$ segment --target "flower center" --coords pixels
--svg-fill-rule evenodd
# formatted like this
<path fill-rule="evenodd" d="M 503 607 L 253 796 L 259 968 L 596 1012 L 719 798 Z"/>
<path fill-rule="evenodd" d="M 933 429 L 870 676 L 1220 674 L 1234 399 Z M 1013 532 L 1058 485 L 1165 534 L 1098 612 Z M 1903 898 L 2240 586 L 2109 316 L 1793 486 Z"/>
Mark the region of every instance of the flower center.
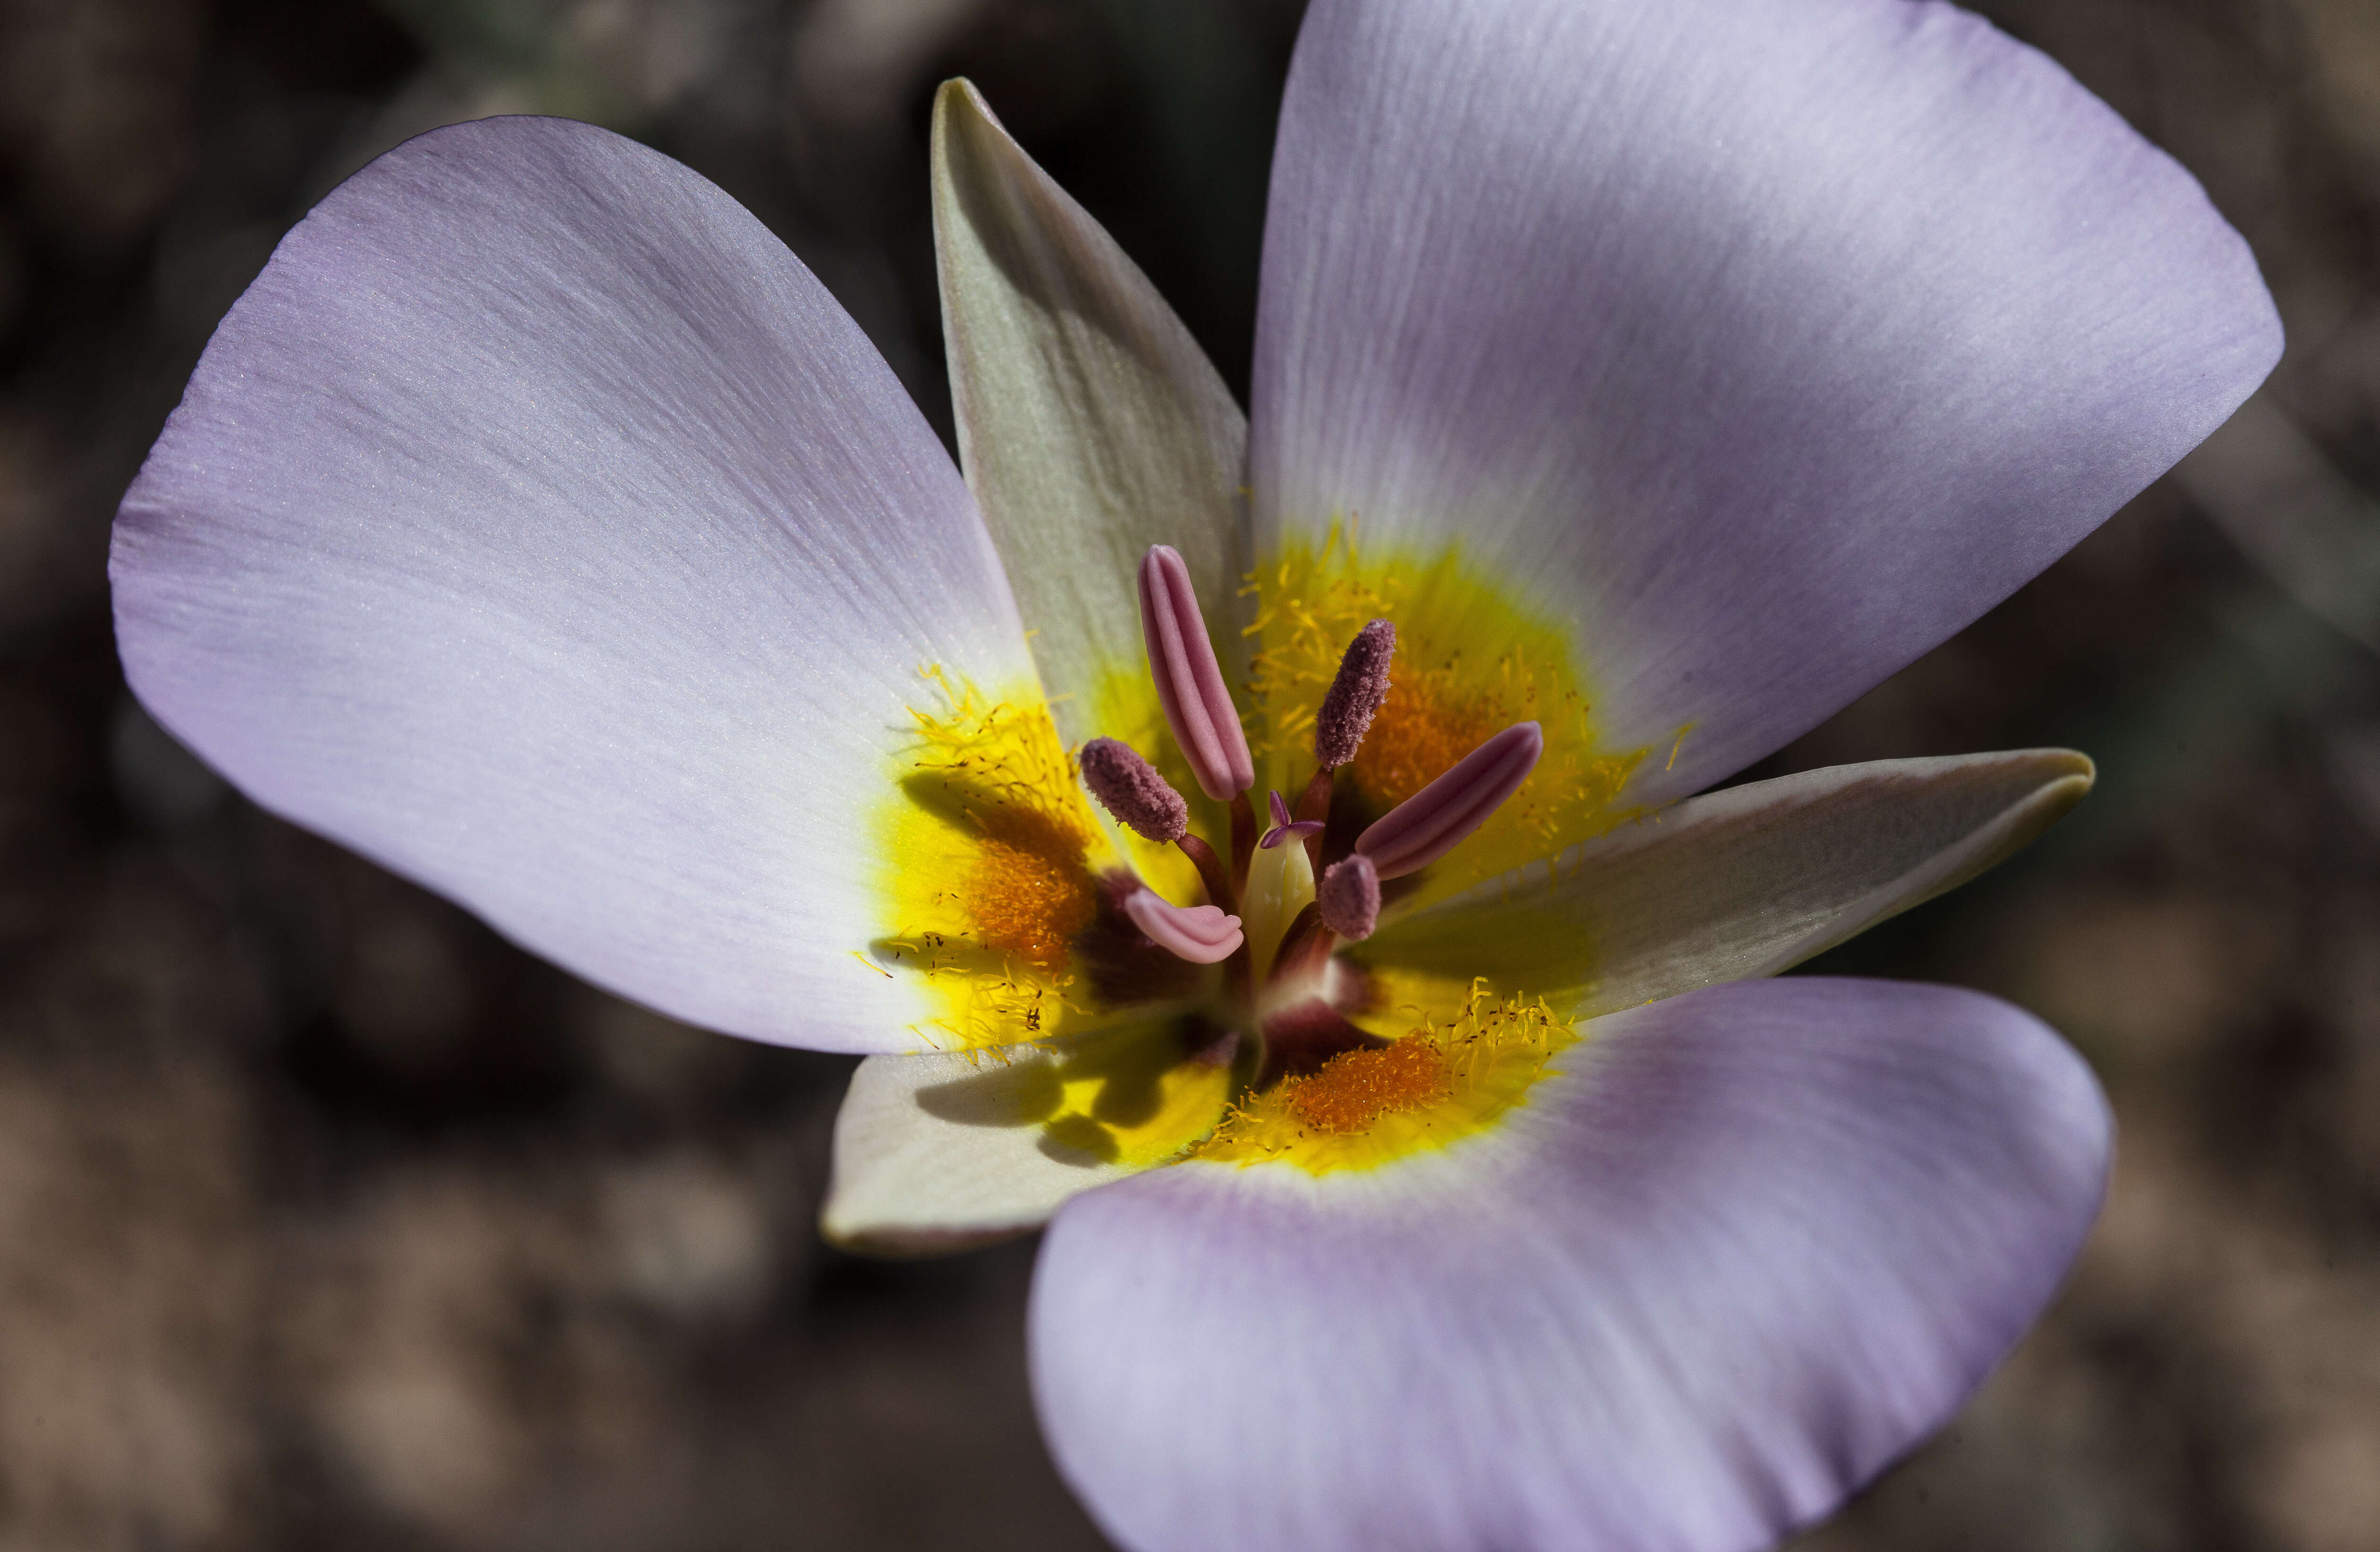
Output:
<path fill-rule="evenodd" d="M 1392 689 L 1393 623 L 1376 617 L 1354 633 L 1312 719 L 1313 771 L 1293 810 L 1276 789 L 1266 797 L 1271 823 L 1259 833 L 1249 796 L 1255 767 L 1184 563 L 1172 548 L 1158 545 L 1145 557 L 1138 580 L 1150 674 L 1176 747 L 1207 798 L 1229 805 L 1230 823 L 1220 846 L 1192 831 L 1189 804 L 1139 751 L 1114 738 L 1091 739 L 1077 759 L 1084 784 L 1118 822 L 1147 841 L 1175 845 L 1196 867 L 1204 901 L 1178 903 L 1146 888 L 1126 893 L 1124 908 L 1148 945 L 1195 964 L 1222 964 L 1228 1017 L 1258 1037 L 1255 1066 L 1258 1085 L 1339 1072 L 1327 1086 L 1302 1091 L 1345 1129 L 1367 1122 L 1403 1088 L 1381 1087 L 1391 1072 L 1417 1083 L 1435 1059 L 1408 1045 L 1393 1059 L 1379 1052 L 1390 1043 L 1348 1021 L 1335 1002 L 1330 969 L 1337 942 L 1368 938 L 1379 919 L 1382 884 L 1427 869 L 1482 825 L 1526 782 L 1545 746 L 1538 724 L 1522 721 L 1483 739 L 1360 831 L 1333 831 L 1325 817 L 1342 811 L 1337 777 L 1359 754 Z M 1320 1097 L 1348 1084 L 1391 1097 L 1326 1104 Z M 1437 1093 L 1435 1079 L 1414 1092 Z M 1369 1056 L 1349 1067 L 1341 1058 Z"/>
<path fill-rule="evenodd" d="M 1110 733 L 1069 753 L 1035 686 L 998 698 L 929 673 L 945 704 L 917 712 L 920 744 L 897 774 L 903 802 L 888 807 L 884 887 L 896 915 L 860 960 L 874 973 L 917 978 L 933 1012 L 916 1027 L 943 1049 L 1049 1045 L 1083 1092 L 1045 1118 L 1046 1145 L 1099 1158 L 1285 1160 L 1317 1172 L 1371 1164 L 1472 1134 L 1512 1107 L 1572 1032 L 1531 989 L 1509 952 L 1498 982 L 1466 981 L 1475 961 L 1430 908 L 1476 883 L 1547 859 L 1626 817 L 1615 798 L 1645 751 L 1612 754 L 1595 738 L 1564 632 L 1539 623 L 1452 553 L 1361 563 L 1336 532 L 1319 554 L 1291 550 L 1256 575 L 1249 684 L 1257 713 L 1242 726 L 1185 568 L 1162 547 L 1145 559 L 1139 584 L 1148 655 L 1130 675 L 1112 664 L 1083 704 Z M 1174 1070 L 1194 1049 L 1202 1066 L 1169 1077 L 1166 1105 L 1116 1073 Z"/>
<path fill-rule="evenodd" d="M 1334 523 L 1319 547 L 1293 540 L 1267 559 L 1252 576 L 1251 744 L 1266 780 L 1292 793 L 1309 751 L 1315 716 L 1342 664 L 1341 653 L 1367 620 L 1383 617 L 1396 622 L 1396 655 L 1391 682 L 1369 732 L 1338 782 L 1350 813 L 1330 818 L 1359 827 L 1404 801 L 1497 730 L 1525 720 L 1540 723 L 1546 741 L 1539 766 L 1530 783 L 1412 890 L 1437 900 L 1549 857 L 1630 816 L 1620 799 L 1631 775 L 1653 750 L 1612 750 L 1599 738 L 1569 629 L 1530 610 L 1514 590 L 1454 548 L 1424 552 L 1355 543 L 1354 522 Z M 1403 909 L 1423 903 L 1407 893 Z"/>

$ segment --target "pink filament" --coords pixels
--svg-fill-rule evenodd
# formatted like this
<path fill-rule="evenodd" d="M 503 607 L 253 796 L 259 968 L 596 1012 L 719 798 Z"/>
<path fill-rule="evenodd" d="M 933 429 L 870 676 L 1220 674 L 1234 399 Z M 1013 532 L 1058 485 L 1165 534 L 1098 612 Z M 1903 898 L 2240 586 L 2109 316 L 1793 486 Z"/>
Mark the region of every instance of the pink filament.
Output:
<path fill-rule="evenodd" d="M 1524 782 L 1543 751 L 1543 736 L 1538 723 L 1518 723 L 1491 737 L 1437 780 L 1366 830 L 1356 840 L 1354 850 L 1369 858 L 1380 879 L 1393 879 L 1418 870 L 1443 856 L 1478 828 Z"/>
<path fill-rule="evenodd" d="M 1253 761 L 1206 629 L 1186 564 L 1172 546 L 1152 546 L 1142 562 L 1138 581 L 1144 633 L 1154 680 L 1170 726 L 1202 790 L 1213 800 L 1225 801 L 1254 784 Z"/>
<path fill-rule="evenodd" d="M 1224 960 L 1241 946 L 1244 936 L 1240 918 L 1211 905 L 1178 907 L 1145 888 L 1125 898 L 1124 910 L 1144 935 L 1177 957 L 1196 964 L 1213 964 Z"/>

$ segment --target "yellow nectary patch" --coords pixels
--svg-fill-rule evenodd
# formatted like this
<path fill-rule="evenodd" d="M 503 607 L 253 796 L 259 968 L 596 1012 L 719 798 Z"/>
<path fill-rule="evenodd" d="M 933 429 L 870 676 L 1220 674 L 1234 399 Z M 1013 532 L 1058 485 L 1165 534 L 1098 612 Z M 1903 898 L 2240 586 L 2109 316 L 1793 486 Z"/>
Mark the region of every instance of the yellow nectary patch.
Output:
<path fill-rule="evenodd" d="M 1521 1103 L 1553 1055 L 1580 1038 L 1574 1025 L 1539 1003 L 1495 998 L 1476 985 L 1467 1004 L 1447 1027 L 1425 1025 L 1385 1049 L 1343 1053 L 1309 1077 L 1293 1078 L 1240 1101 L 1190 1157 L 1212 1162 L 1291 1165 L 1318 1175 L 1380 1165 L 1481 1134 Z"/>
<path fill-rule="evenodd" d="M 1565 628 L 1521 606 L 1515 590 L 1500 585 L 1453 545 L 1429 552 L 1356 546 L 1352 524 L 1335 525 L 1320 550 L 1293 542 L 1259 566 L 1250 584 L 1257 600 L 1250 685 L 1259 708 L 1250 728 L 1252 745 L 1274 783 L 1294 792 L 1311 767 L 1313 716 L 1354 632 L 1374 616 L 1393 620 L 1399 635 L 1389 695 L 1349 772 L 1366 809 L 1377 815 L 1411 795 L 1493 734 L 1518 721 L 1536 720 L 1545 731 L 1545 753 L 1528 781 L 1475 835 L 1425 874 L 1418 898 L 1436 898 L 1558 853 L 1630 817 L 1617 800 L 1629 777 L 1650 751 L 1609 749 L 1598 739 L 1585 681 Z"/>
<path fill-rule="evenodd" d="M 929 669 L 929 694 L 943 703 L 936 709 L 914 709 L 919 740 L 901 770 L 880 822 L 886 860 L 880 881 L 890 908 L 889 930 L 872 945 L 877 964 L 923 976 L 935 995 L 940 1015 L 919 1032 L 945 1049 L 1015 1044 L 1057 1033 L 1087 1011 L 1070 959 L 1069 941 L 1091 923 L 1098 907 L 1097 870 L 1116 861 L 1075 781 L 1066 752 L 1038 696 L 1028 691 L 997 700 L 951 684 L 939 670 Z"/>

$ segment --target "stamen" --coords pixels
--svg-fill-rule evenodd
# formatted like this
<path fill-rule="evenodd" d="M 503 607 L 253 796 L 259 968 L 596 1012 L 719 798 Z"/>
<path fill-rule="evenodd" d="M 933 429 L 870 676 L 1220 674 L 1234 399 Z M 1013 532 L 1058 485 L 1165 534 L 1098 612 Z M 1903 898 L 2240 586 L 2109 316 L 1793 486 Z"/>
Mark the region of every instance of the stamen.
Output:
<path fill-rule="evenodd" d="M 1318 710 L 1316 724 L 1315 752 L 1318 764 L 1327 770 L 1352 761 L 1390 689 L 1389 673 L 1395 644 L 1395 627 L 1390 620 L 1380 618 L 1370 621 L 1355 636 Z"/>
<path fill-rule="evenodd" d="M 1177 957 L 1196 964 L 1215 964 L 1229 958 L 1242 944 L 1244 936 L 1240 918 L 1211 905 L 1177 907 L 1146 888 L 1126 897 L 1123 909 L 1145 936 Z"/>
<path fill-rule="evenodd" d="M 1186 565 L 1174 549 L 1160 544 L 1149 549 L 1139 570 L 1139 591 L 1145 639 L 1157 688 L 1170 726 L 1202 790 L 1213 800 L 1226 801 L 1253 785 L 1254 768 L 1245 739 L 1208 635 Z"/>
<path fill-rule="evenodd" d="M 1380 906 L 1379 876 L 1371 858 L 1359 851 L 1335 864 L 1324 873 L 1317 889 L 1317 903 L 1322 923 L 1344 940 L 1360 940 L 1369 937 L 1376 928 Z"/>
<path fill-rule="evenodd" d="M 1194 863 L 1208 896 L 1208 903 L 1228 912 L 1237 910 L 1236 888 L 1227 873 L 1221 861 L 1209 844 L 1196 834 L 1185 833 L 1176 839 L 1175 845 Z"/>
<path fill-rule="evenodd" d="M 1301 819 L 1325 820 L 1330 810 L 1333 794 L 1335 768 L 1324 767 L 1317 769 L 1300 797 L 1294 812 Z"/>
<path fill-rule="evenodd" d="M 1544 742 L 1540 725 L 1533 721 L 1515 724 L 1486 741 L 1430 784 L 1366 830 L 1355 843 L 1355 852 L 1368 857 L 1382 880 L 1417 871 L 1445 855 L 1475 830 L 1523 783 L 1541 755 Z"/>
<path fill-rule="evenodd" d="M 1161 843 L 1176 841 L 1187 832 L 1187 803 L 1141 756 L 1119 740 L 1102 737 L 1086 742 L 1077 758 L 1085 785 L 1113 817 L 1148 840 Z"/>
<path fill-rule="evenodd" d="M 1300 839 L 1320 833 L 1325 827 L 1321 820 L 1293 820 L 1287 805 L 1276 790 L 1269 794 L 1272 826 L 1265 831 L 1258 844 L 1266 849 L 1275 848 L 1292 839 Z"/>

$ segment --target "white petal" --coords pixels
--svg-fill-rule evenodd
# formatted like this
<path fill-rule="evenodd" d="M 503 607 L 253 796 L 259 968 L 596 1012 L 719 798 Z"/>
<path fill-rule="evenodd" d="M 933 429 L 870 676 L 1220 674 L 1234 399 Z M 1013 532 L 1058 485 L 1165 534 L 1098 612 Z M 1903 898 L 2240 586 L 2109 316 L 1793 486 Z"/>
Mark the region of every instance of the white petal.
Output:
<path fill-rule="evenodd" d="M 1212 1129 L 1233 1088 L 1231 1062 L 1237 1046 L 1169 1012 L 1095 1036 L 982 1053 L 872 1057 L 859 1065 L 837 1119 L 832 1181 L 820 1221 L 827 1237 L 856 1248 L 892 1255 L 955 1250 L 1038 1227 L 1070 1196 L 1159 1164 Z"/>
<path fill-rule="evenodd" d="M 2083 796 L 2094 780 L 2091 761 L 2069 750 L 2039 750 L 1875 762 L 1808 771 L 1702 795 L 1572 849 L 1549 869 L 1540 865 L 1394 922 L 1347 952 L 1366 964 L 1465 987 L 1478 976 L 1505 991 L 1541 997 L 1574 1017 L 1608 1012 L 1725 981 L 1775 975 L 1995 866 L 2039 834 Z"/>
<path fill-rule="evenodd" d="M 935 103 L 933 187 L 940 282 L 963 466 L 1005 563 L 1048 685 L 1070 743 L 1102 734 L 1123 738 L 1153 759 L 1171 746 L 1120 720 L 1145 721 L 1155 700 L 1147 685 L 1135 582 L 1140 558 L 1152 544 L 1172 544 L 1185 559 L 1228 671 L 1240 656 L 1237 588 L 1248 563 L 1242 500 L 1245 419 L 1212 366 L 1162 298 L 1107 234 L 1014 143 L 965 82 L 945 84 Z M 1119 672 L 1129 679 L 1127 704 L 1119 708 L 1102 691 Z"/>

